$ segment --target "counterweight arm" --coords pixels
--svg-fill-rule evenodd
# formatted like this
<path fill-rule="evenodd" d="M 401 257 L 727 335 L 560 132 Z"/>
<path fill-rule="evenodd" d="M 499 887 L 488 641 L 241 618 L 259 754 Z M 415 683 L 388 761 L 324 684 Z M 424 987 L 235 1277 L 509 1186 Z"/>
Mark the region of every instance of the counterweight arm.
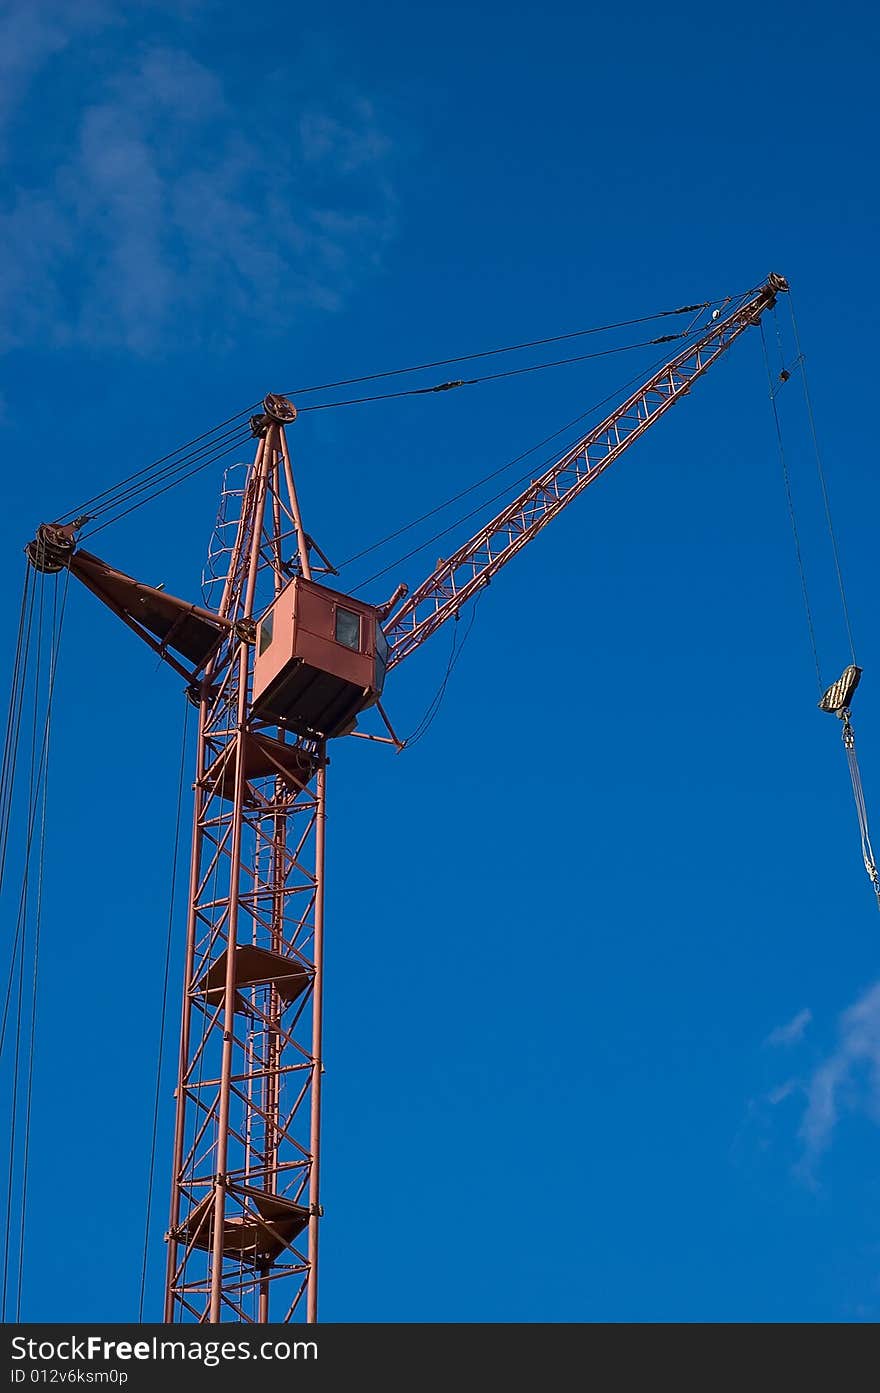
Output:
<path fill-rule="evenodd" d="M 688 392 L 692 383 L 704 374 L 747 328 L 758 323 L 763 313 L 774 305 L 777 294 L 789 288 L 785 278 L 772 273 L 765 284 L 727 317 L 719 320 L 702 336 L 665 365 L 480 530 L 413 591 L 384 626 L 390 650 L 389 669 L 407 657 L 470 599 L 516 554 L 676 402 Z"/>

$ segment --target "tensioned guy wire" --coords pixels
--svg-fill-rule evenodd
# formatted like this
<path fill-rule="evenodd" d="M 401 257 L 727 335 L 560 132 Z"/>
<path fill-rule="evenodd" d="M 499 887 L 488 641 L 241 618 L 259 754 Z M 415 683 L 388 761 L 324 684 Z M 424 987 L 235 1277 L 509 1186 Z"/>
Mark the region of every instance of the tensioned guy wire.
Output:
<path fill-rule="evenodd" d="M 710 307 L 716 301 L 706 301 L 636 318 L 545 337 L 510 345 L 445 358 L 400 368 L 391 369 L 312 386 L 298 388 L 286 395 L 300 397 L 313 392 L 329 390 L 447 366 L 525 350 L 560 342 L 646 323 L 665 317 L 694 312 Z"/>
<path fill-rule="evenodd" d="M 7 1299 L 10 1265 L 10 1250 L 13 1225 L 13 1195 L 16 1164 L 16 1147 L 19 1112 L 18 1102 L 22 1036 L 22 1019 L 27 939 L 27 921 L 30 869 L 30 843 L 25 858 L 22 888 L 22 923 L 16 1001 L 14 1046 L 11 1074 L 12 1086 L 11 1091 L 8 1172 L 5 1208 L 6 1220 L 4 1240 L 2 1295 L 0 1299 L 0 1314 L 4 1321 L 7 1317 Z M 37 740 L 39 721 L 39 699 L 43 633 L 43 605 L 45 586 L 40 585 L 36 632 L 34 691 L 35 695 L 31 739 L 27 807 L 35 810 L 39 802 L 37 770 Z M 16 957 L 13 953 L 13 977 L 15 973 Z"/>
<path fill-rule="evenodd" d="M 859 769 L 850 709 L 851 700 L 859 684 L 861 670 L 857 664 L 842 569 L 806 377 L 805 362 L 797 333 L 795 317 L 792 309 L 792 321 L 796 353 L 796 364 L 804 375 L 804 390 L 818 473 L 834 560 L 844 621 L 853 663 L 824 691 L 800 545 L 790 480 L 786 462 L 776 401 L 777 388 L 771 375 L 763 324 L 761 334 L 780 457 L 788 502 L 820 697 L 819 708 L 836 716 L 842 723 L 842 734 L 859 826 L 862 861 L 871 882 L 877 904 L 880 909 L 880 877 L 871 842 L 866 803 Z M 788 381 L 792 373 L 785 366 L 779 325 L 776 319 L 777 343 L 780 356 L 779 384 Z"/>
<path fill-rule="evenodd" d="M 436 532 L 354 587 L 353 593 L 357 593 L 372 583 L 394 570 L 405 562 L 467 521 L 481 513 L 488 505 L 506 496 L 511 488 L 528 481 L 534 475 L 534 469 L 507 484 L 500 490 L 451 522 L 447 526 Z M 514 460 L 484 478 L 484 482 L 502 473 L 554 437 L 568 430 L 573 426 L 625 391 L 626 387 L 609 394 L 603 400 L 589 408 L 550 436 Z M 548 456 L 538 465 L 541 470 L 554 462 L 555 456 Z M 442 510 L 447 504 L 442 504 L 423 516 L 427 518 Z M 366 555 L 385 543 L 380 542 L 365 550 L 361 555 Z M 479 482 L 457 496 L 463 496 L 480 486 Z M 410 529 L 410 524 L 398 530 L 397 535 Z M 632 380 L 642 380 L 640 376 Z"/>
<path fill-rule="evenodd" d="M 483 383 L 612 356 L 661 343 L 673 342 L 685 337 L 685 333 L 670 335 L 561 359 L 485 374 L 479 377 L 440 383 L 427 387 L 404 389 L 399 391 L 309 405 L 299 408 L 299 413 L 334 409 L 340 407 L 439 393 L 463 387 L 479 385 Z"/>
<path fill-rule="evenodd" d="M 832 549 L 844 621 L 853 663 L 857 663 L 855 647 L 846 592 L 835 529 L 833 523 L 829 496 L 821 454 L 806 371 L 806 360 L 801 348 L 792 298 L 789 294 L 789 305 L 796 351 L 800 366 L 808 418 L 815 455 L 818 476 L 823 500 L 826 522 Z"/>
<path fill-rule="evenodd" d="M 790 477 L 785 452 L 763 322 L 759 321 L 763 355 L 768 378 L 768 386 L 775 428 L 778 449 L 795 548 L 798 569 L 811 649 L 816 673 L 817 685 L 820 697 L 823 691 L 823 686 L 816 637 L 796 514 Z"/>
<path fill-rule="evenodd" d="M 26 681 L 30 646 L 29 640 L 34 591 L 31 585 L 32 568 L 26 560 L 19 624 L 15 653 L 0 777 L 0 891 L 3 884 L 10 824 L 12 796 L 15 782 L 18 742 L 21 722 L 23 694 Z"/>
<path fill-rule="evenodd" d="M 355 562 L 380 549 L 389 542 L 405 534 L 488 483 L 504 474 L 543 447 L 575 427 L 642 380 L 644 373 L 640 372 L 563 425 L 503 464 L 437 505 L 341 562 L 336 570 L 342 571 Z M 448 526 L 392 562 L 382 570 L 357 586 L 358 590 L 384 575 L 428 546 L 505 494 L 508 489 L 528 479 L 533 471 L 514 480 L 501 491 L 482 501 L 477 508 L 457 518 Z M 646 370 L 652 375 L 664 362 L 665 358 L 658 358 Z M 549 466 L 556 456 L 547 456 L 538 466 L 539 470 Z"/>
<path fill-rule="evenodd" d="M 437 691 L 417 726 L 409 737 L 404 740 L 401 750 L 410 749 L 427 734 L 439 711 L 444 699 L 450 679 L 473 627 L 479 603 L 485 593 L 485 587 L 474 598 L 471 604 L 471 615 L 460 639 L 458 633 L 459 614 L 456 614 L 451 649 L 444 674 Z"/>
<path fill-rule="evenodd" d="M 232 416 L 166 455 L 157 459 L 71 509 L 62 515 L 60 520 L 74 517 L 87 512 L 95 505 L 156 468 L 183 455 L 210 437 L 216 436 L 225 427 L 246 417 L 259 408 L 260 403 L 255 403 Z"/>
<path fill-rule="evenodd" d="M 42 745 L 36 781 L 37 787 L 41 787 L 48 753 L 53 702 L 61 635 L 64 618 L 70 575 L 69 569 L 66 576 L 58 620 L 58 639 L 55 646 L 55 656 L 50 671 L 45 710 Z M 28 812 L 25 832 L 24 859 L 25 869 L 29 865 L 36 817 L 36 801 L 30 797 L 27 804 Z M 23 918 L 27 877 L 26 872 L 22 885 L 12 952 L 14 962 L 23 928 Z M 0 1023 L 0 1055 L 4 1047 L 9 1013 L 11 986 L 12 978 L 10 977 Z M 30 642 L 30 617 L 28 623 L 28 639 Z"/>
<path fill-rule="evenodd" d="M 21 1184 L 20 1217 L 20 1237 L 15 1292 L 15 1320 L 20 1321 L 26 1244 L 27 1208 L 30 1172 L 31 1127 L 35 1060 L 37 1040 L 37 1020 L 38 992 L 43 905 L 44 873 L 48 795 L 50 740 L 49 713 L 47 709 L 47 725 L 45 766 L 42 784 L 36 903 L 35 911 L 30 1022 L 30 1035 L 27 1050 L 27 1080 Z M 52 641 L 50 651 L 50 684 L 54 689 L 54 675 L 58 661 L 63 619 L 63 612 L 70 576 L 69 570 L 65 577 L 61 612 L 59 616 L 58 596 L 60 577 L 55 575 L 53 588 Z"/>
<path fill-rule="evenodd" d="M 192 478 L 213 464 L 237 450 L 250 438 L 249 434 L 227 445 L 208 456 L 193 467 L 162 485 L 110 517 L 105 519 L 96 527 L 88 529 L 83 535 L 87 537 L 92 536 L 143 506 L 153 501 L 186 480 Z"/>
<path fill-rule="evenodd" d="M 259 411 L 261 403 L 253 403 L 182 446 L 135 471 L 60 516 L 59 522 L 67 522 L 79 517 L 92 521 L 105 516 L 101 528 L 117 521 L 245 443 L 251 434 L 245 423 L 250 414 Z M 703 301 L 634 318 L 501 346 L 299 388 L 288 394 L 297 397 L 336 388 L 426 371 L 436 367 L 485 359 L 620 329 L 701 310 L 717 303 L 730 304 L 731 296 L 721 301 Z M 598 353 L 517 368 L 464 381 L 332 402 L 318 402 L 300 407 L 300 411 L 327 410 L 339 406 L 447 391 L 451 388 L 565 365 L 605 355 Z M 624 352 L 644 345 L 632 344 L 610 349 L 608 353 Z M 649 342 L 666 342 L 682 335 L 669 335 Z"/>
<path fill-rule="evenodd" d="M 156 1078 L 153 1107 L 144 1238 L 138 1309 L 138 1322 L 143 1320 L 155 1173 L 162 1076 L 165 1048 L 165 1038 L 176 894 L 177 873 L 180 847 L 181 821 L 186 763 L 189 705 L 186 701 L 184 707 L 175 822 L 171 871 L 171 886 L 166 933 L 163 980 L 157 1054 Z"/>

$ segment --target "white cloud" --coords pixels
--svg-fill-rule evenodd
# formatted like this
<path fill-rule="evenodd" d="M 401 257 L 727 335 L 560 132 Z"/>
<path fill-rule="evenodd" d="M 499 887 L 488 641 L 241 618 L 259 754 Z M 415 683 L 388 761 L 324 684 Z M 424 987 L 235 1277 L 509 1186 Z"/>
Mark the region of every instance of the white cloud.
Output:
<path fill-rule="evenodd" d="M 309 305 L 331 310 L 378 259 L 394 228 L 394 198 L 387 174 L 389 147 L 369 103 L 362 98 L 274 103 L 268 118 L 233 108 L 217 75 L 180 48 L 164 44 L 144 48 L 120 66 L 105 59 L 106 72 L 92 73 L 72 117 L 64 151 L 54 164 L 28 171 L 0 205 L 0 332 L 6 347 L 41 341 L 51 346 L 75 344 L 150 352 L 169 346 L 232 340 L 245 321 L 263 335 L 286 332 L 297 309 Z M 71 41 L 72 27 L 34 26 L 19 18 L 16 101 L 45 58 Z"/>
<path fill-rule="evenodd" d="M 794 1079 L 790 1079 L 772 1089 L 766 1096 L 766 1101 L 775 1107 L 798 1091 L 801 1086 L 798 1080 Z"/>
<path fill-rule="evenodd" d="M 389 152 L 389 142 L 376 128 L 371 104 L 364 100 L 357 100 L 353 105 L 354 124 L 347 124 L 320 110 L 310 109 L 303 113 L 298 126 L 303 154 L 308 161 L 316 163 L 332 161 L 341 174 L 349 174 L 373 164 Z"/>
<path fill-rule="evenodd" d="M 808 1166 L 829 1144 L 835 1127 L 843 1110 L 864 1109 L 880 1121 L 880 981 L 841 1015 L 838 1046 L 814 1071 L 807 1085 L 807 1105 L 801 1126 L 801 1136 Z"/>
<path fill-rule="evenodd" d="M 5 123 L 38 73 L 52 57 L 60 52 L 80 33 L 99 21 L 104 9 L 99 0 L 26 0 L 5 0 L 0 13 L 0 128 Z"/>
<path fill-rule="evenodd" d="M 766 1038 L 765 1045 L 773 1047 L 784 1046 L 790 1046 L 801 1041 L 808 1026 L 812 1019 L 812 1013 L 808 1008 L 804 1008 L 795 1015 L 789 1022 L 774 1029 Z"/>

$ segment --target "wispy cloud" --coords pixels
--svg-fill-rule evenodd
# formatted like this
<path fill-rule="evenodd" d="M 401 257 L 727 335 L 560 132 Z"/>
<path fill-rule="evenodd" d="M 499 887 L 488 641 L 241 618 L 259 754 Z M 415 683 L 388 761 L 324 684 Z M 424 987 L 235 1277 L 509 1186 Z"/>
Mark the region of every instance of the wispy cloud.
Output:
<path fill-rule="evenodd" d="M 866 1114 L 880 1125 L 880 980 L 839 1015 L 835 1048 L 818 1056 L 814 1053 L 812 1067 L 804 1060 L 796 1073 L 769 1087 L 748 1102 L 743 1132 L 751 1134 L 753 1146 L 762 1151 L 770 1145 L 769 1135 L 782 1104 L 788 1103 L 792 1111 L 782 1110 L 786 1118 L 800 1117 L 795 1125 L 800 1150 L 792 1168 L 800 1180 L 813 1187 L 816 1182 L 817 1163 L 830 1146 L 838 1123 L 845 1114 Z M 762 1044 L 786 1051 L 803 1043 L 805 1033 L 814 1016 L 806 1007 L 787 1022 L 770 1032 Z M 788 1121 L 784 1124 L 789 1140 L 793 1140 Z M 738 1135 L 735 1148 L 741 1144 Z"/>
<path fill-rule="evenodd" d="M 790 1079 L 768 1091 L 766 1095 L 766 1101 L 774 1107 L 778 1105 L 797 1092 L 802 1086 L 797 1079 Z"/>
<path fill-rule="evenodd" d="M 119 44 L 112 33 L 86 85 L 52 144 L 52 160 L 29 162 L 0 203 L 0 344 L 90 345 L 147 353 L 167 346 L 230 341 L 247 321 L 262 335 L 285 332 L 302 306 L 336 309 L 356 281 L 373 269 L 394 229 L 394 197 L 388 174 L 390 146 L 370 102 L 361 96 L 286 99 L 258 117 L 230 101 L 221 78 L 177 43 L 134 46 Z M 70 44 L 70 63 L 87 61 L 75 48 L 77 26 L 63 18 L 78 7 L 45 2 L 34 21 L 27 7 L 13 4 L 7 109 L 23 101 L 45 62 Z M 85 3 L 93 25 L 104 12 Z"/>
<path fill-rule="evenodd" d="M 812 1020 L 812 1013 L 809 1008 L 804 1008 L 795 1015 L 790 1021 L 772 1030 L 765 1040 L 765 1045 L 772 1047 L 782 1047 L 791 1046 L 801 1041 L 808 1026 Z"/>
<path fill-rule="evenodd" d="M 329 161 L 333 162 L 341 174 L 350 174 L 373 165 L 389 153 L 389 141 L 375 128 L 372 108 L 368 102 L 361 100 L 354 102 L 352 113 L 355 124 L 347 124 L 319 108 L 304 111 L 299 123 L 299 133 L 303 155 L 308 161 L 319 165 Z"/>
<path fill-rule="evenodd" d="M 75 5 L 66 0 L 6 0 L 0 11 L 0 134 L 25 93 L 46 63 L 54 56 L 64 50 L 73 39 L 100 21 L 105 13 L 101 0 L 78 0 Z"/>
<path fill-rule="evenodd" d="M 835 1126 L 844 1110 L 864 1110 L 880 1121 L 880 983 L 879 981 L 841 1015 L 836 1048 L 813 1072 L 807 1085 L 807 1105 L 799 1132 L 804 1146 L 804 1161 L 808 1168 L 829 1145 Z"/>

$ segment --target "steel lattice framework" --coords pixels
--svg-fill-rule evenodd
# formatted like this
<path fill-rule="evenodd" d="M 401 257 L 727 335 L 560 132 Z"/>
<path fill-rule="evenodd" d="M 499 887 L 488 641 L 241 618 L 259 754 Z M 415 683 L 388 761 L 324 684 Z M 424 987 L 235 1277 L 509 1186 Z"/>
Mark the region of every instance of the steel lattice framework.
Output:
<path fill-rule="evenodd" d="M 271 737 L 249 714 L 253 658 L 251 620 L 289 581 L 291 544 L 305 574 L 311 573 L 282 424 L 268 421 L 247 483 L 219 615 L 232 625 L 198 685 L 199 711 L 190 889 L 169 1237 L 165 1319 L 267 1321 L 272 1287 L 285 1289 L 272 1304 L 274 1319 L 316 1315 L 324 869 L 325 753 L 322 742 Z"/>
<path fill-rule="evenodd" d="M 42 525 L 27 551 L 34 567 L 52 572 L 67 567 L 186 680 L 198 714 L 194 809 L 165 1300 L 165 1321 L 255 1321 L 317 1319 L 324 903 L 327 726 L 296 737 L 284 718 L 258 719 L 253 701 L 257 626 L 294 576 L 312 582 L 311 551 L 331 568 L 303 529 L 285 430 L 297 413 L 284 398 L 266 397 L 264 414 L 251 421 L 258 446 L 240 496 L 239 518 L 223 517 L 223 529 L 236 528 L 232 545 L 218 544 L 211 553 L 212 572 L 224 585 L 217 608 L 202 608 L 144 585 L 75 546 L 78 523 Z M 711 324 L 436 569 L 383 623 L 390 669 L 424 642 L 675 403 L 788 288 L 782 276 L 774 276 Z M 391 611 L 391 602 L 373 611 L 377 624 Z"/>
<path fill-rule="evenodd" d="M 691 385 L 715 363 L 747 328 L 759 322 L 763 312 L 774 304 L 777 292 L 788 289 L 783 277 L 772 275 L 764 286 L 651 377 L 605 419 L 582 438 L 517 497 L 438 567 L 405 601 L 384 628 L 391 648 L 389 669 L 405 658 L 484 586 L 529 541 L 690 390 Z"/>

